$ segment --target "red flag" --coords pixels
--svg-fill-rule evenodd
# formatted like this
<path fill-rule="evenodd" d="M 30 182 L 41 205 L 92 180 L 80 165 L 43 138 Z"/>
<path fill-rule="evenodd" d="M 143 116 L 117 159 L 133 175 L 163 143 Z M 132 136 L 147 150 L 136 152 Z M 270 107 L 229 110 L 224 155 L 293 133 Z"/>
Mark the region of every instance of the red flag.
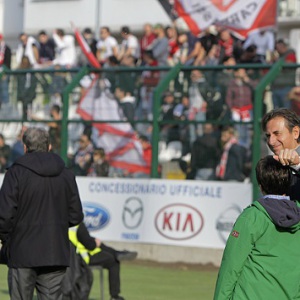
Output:
<path fill-rule="evenodd" d="M 79 30 L 72 24 L 72 28 L 74 32 L 75 37 L 80 47 L 87 58 L 89 62 L 93 67 L 97 68 L 101 68 L 101 66 L 97 59 L 92 52 L 88 44 L 84 38 Z"/>
<path fill-rule="evenodd" d="M 213 24 L 219 25 L 228 28 L 242 38 L 246 38 L 249 32 L 262 28 L 273 28 L 276 26 L 277 10 L 277 0 L 192 0 L 159 0 L 172 19 L 183 21 L 189 28 L 194 35 L 197 35 Z"/>

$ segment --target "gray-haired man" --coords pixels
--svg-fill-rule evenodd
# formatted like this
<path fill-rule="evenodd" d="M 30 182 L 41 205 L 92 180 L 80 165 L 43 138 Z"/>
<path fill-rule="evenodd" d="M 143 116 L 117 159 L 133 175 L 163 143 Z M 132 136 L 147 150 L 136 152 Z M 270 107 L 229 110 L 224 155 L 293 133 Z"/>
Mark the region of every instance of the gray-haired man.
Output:
<path fill-rule="evenodd" d="M 31 300 L 36 286 L 38 299 L 62 299 L 61 290 L 61 282 L 66 268 L 69 264 L 69 251 L 68 228 L 78 224 L 82 221 L 83 215 L 81 203 L 74 175 L 65 168 L 65 164 L 59 156 L 50 152 L 49 135 L 45 130 L 37 128 L 28 128 L 23 135 L 24 150 L 25 155 L 16 160 L 6 173 L 0 193 L 0 236 L 3 246 L 1 250 L 2 256 L 6 258 L 6 263 L 9 268 L 9 288 L 11 299 Z"/>

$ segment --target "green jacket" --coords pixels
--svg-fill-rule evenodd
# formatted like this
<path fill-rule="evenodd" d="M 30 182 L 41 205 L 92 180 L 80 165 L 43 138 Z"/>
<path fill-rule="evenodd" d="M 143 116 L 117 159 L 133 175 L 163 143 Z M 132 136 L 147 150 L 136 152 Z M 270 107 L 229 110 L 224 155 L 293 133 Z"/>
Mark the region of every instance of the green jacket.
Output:
<path fill-rule="evenodd" d="M 300 299 L 300 222 L 300 214 L 299 203 L 287 200 L 264 199 L 260 199 L 244 210 L 237 220 L 229 237 L 225 248 L 216 286 L 214 300 L 273 300 Z"/>

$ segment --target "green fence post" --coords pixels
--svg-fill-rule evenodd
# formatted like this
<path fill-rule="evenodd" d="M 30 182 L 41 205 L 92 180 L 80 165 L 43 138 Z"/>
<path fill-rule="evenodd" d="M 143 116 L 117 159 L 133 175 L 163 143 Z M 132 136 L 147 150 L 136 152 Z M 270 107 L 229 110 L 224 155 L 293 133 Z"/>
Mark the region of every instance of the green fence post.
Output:
<path fill-rule="evenodd" d="M 151 178 L 158 178 L 158 152 L 159 134 L 160 130 L 159 123 L 160 111 L 161 101 L 161 97 L 163 93 L 168 87 L 171 80 L 175 79 L 178 74 L 180 70 L 182 65 L 180 63 L 175 66 L 166 74 L 155 89 L 154 91 L 153 100 L 154 100 L 153 107 L 153 119 L 152 142 L 152 157 L 151 174 Z"/>
<path fill-rule="evenodd" d="M 68 139 L 68 122 L 69 100 L 69 96 L 73 89 L 78 85 L 80 81 L 88 72 L 88 67 L 84 66 L 86 67 L 81 68 L 79 72 L 77 73 L 73 79 L 64 89 L 62 93 L 63 108 L 62 111 L 61 133 L 61 156 L 65 163 L 67 163 L 67 159 Z"/>
<path fill-rule="evenodd" d="M 253 164 L 252 171 L 252 181 L 253 191 L 252 196 L 253 194 L 252 200 L 254 201 L 258 198 L 259 194 L 259 188 L 256 180 L 255 171 L 255 166 L 260 158 L 261 154 L 261 122 L 263 111 L 263 95 L 266 88 L 276 77 L 281 70 L 284 63 L 284 59 L 280 59 L 275 63 L 269 71 L 262 79 L 256 87 L 254 93 L 254 107 L 253 130 L 253 148 L 252 146 L 253 151 L 252 164 Z"/>

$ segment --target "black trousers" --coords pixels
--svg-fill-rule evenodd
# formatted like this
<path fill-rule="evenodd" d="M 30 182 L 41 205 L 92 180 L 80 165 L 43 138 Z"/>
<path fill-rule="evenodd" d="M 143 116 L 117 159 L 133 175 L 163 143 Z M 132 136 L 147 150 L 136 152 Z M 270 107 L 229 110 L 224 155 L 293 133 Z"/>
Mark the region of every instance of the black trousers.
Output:
<path fill-rule="evenodd" d="M 103 244 L 101 244 L 101 252 L 98 253 L 90 257 L 90 265 L 99 265 L 106 269 L 108 269 L 109 277 L 109 288 L 110 294 L 112 297 L 116 297 L 119 295 L 120 291 L 120 263 L 117 258 L 116 255 L 117 254 L 116 250 L 107 246 Z"/>
<path fill-rule="evenodd" d="M 65 267 L 37 267 L 35 268 L 9 268 L 8 275 L 8 283 L 11 300 L 32 300 L 35 288 L 36 288 L 38 300 L 62 300 L 61 283 L 64 276 L 66 269 Z"/>

